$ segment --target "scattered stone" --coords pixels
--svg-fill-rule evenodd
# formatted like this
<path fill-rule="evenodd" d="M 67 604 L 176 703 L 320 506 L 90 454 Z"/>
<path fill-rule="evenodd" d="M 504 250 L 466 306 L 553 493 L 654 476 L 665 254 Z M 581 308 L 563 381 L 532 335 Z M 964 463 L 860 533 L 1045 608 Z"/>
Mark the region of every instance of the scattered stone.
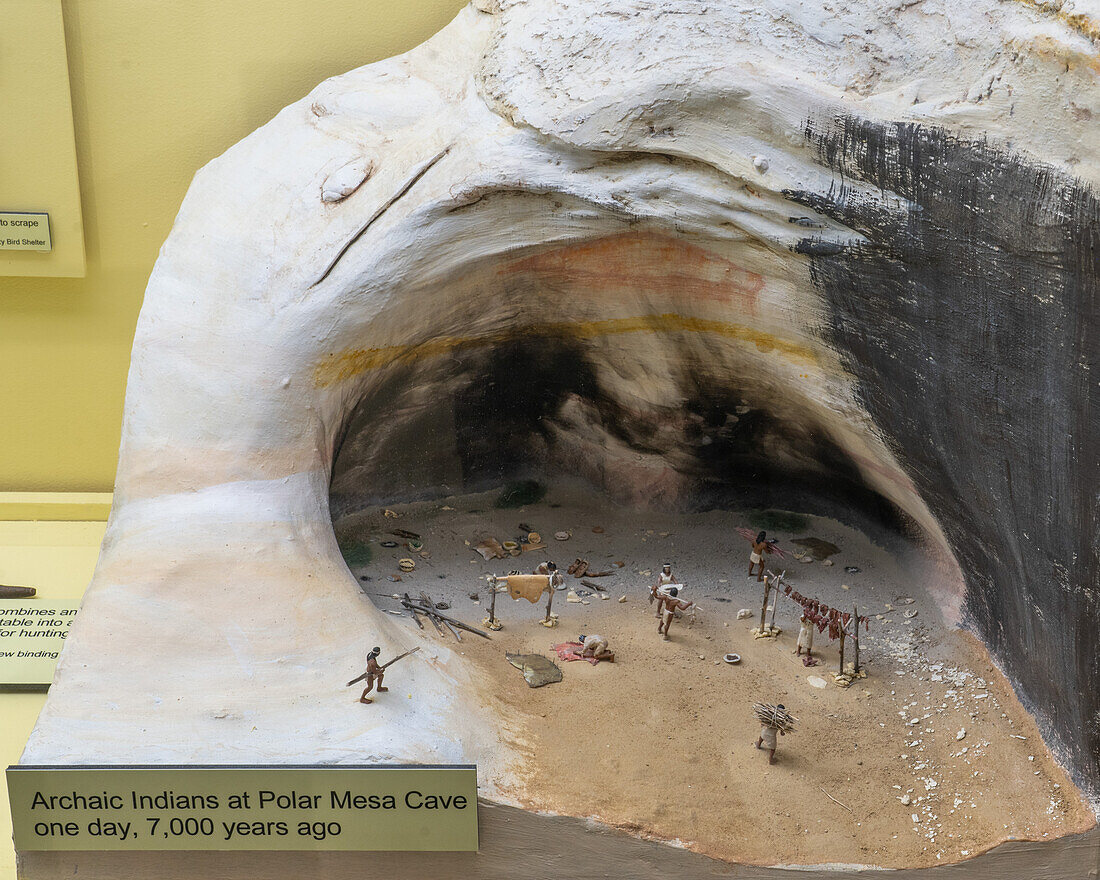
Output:
<path fill-rule="evenodd" d="M 844 590 L 850 590 L 850 586 L 846 584 L 842 584 L 841 587 Z"/>
<path fill-rule="evenodd" d="M 600 593 L 600 599 L 603 600 L 609 600 L 610 596 L 606 593 Z"/>
<path fill-rule="evenodd" d="M 956 741 L 960 741 L 964 739 L 966 735 L 966 731 L 964 727 L 958 731 L 955 737 Z"/>
<path fill-rule="evenodd" d="M 846 573 L 858 573 L 862 570 L 858 566 L 850 565 L 844 568 Z"/>
<path fill-rule="evenodd" d="M 575 591 L 569 590 L 567 594 L 567 602 L 572 603 L 581 603 L 582 600 Z"/>
<path fill-rule="evenodd" d="M 591 531 L 595 534 L 601 534 L 605 531 L 603 527 L 599 526 L 594 526 Z"/>
<path fill-rule="evenodd" d="M 899 799 L 903 805 L 908 806 L 912 803 L 912 797 L 908 794 L 906 794 L 897 799 Z"/>
<path fill-rule="evenodd" d="M 815 688 L 822 689 L 826 688 L 827 684 L 826 680 L 818 676 L 808 676 L 807 679 L 808 683 Z"/>
<path fill-rule="evenodd" d="M 627 596 L 625 595 L 621 595 L 618 600 L 619 603 L 626 603 L 627 601 Z"/>
<path fill-rule="evenodd" d="M 918 610 L 906 610 L 904 613 L 905 618 L 911 619 L 916 617 L 918 614 Z"/>
<path fill-rule="evenodd" d="M 745 608 L 743 608 L 738 611 L 737 616 L 737 620 L 748 618 L 752 616 L 752 610 Z"/>
<path fill-rule="evenodd" d="M 825 566 L 833 566 L 834 564 L 833 560 L 830 559 L 826 559 L 822 561 L 822 565 Z"/>
<path fill-rule="evenodd" d="M 799 561 L 804 564 L 809 564 L 814 562 L 813 556 L 808 554 L 800 557 Z"/>
<path fill-rule="evenodd" d="M 698 659 L 703 660 L 705 660 L 705 655 L 700 654 L 699 656 L 698 654 Z"/>

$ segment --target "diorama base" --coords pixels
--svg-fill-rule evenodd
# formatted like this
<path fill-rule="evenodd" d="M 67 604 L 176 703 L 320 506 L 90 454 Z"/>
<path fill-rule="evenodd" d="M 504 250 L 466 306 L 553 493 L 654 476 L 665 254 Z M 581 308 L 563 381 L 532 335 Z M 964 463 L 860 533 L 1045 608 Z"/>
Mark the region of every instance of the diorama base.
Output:
<path fill-rule="evenodd" d="M 19 880 L 51 880 L 73 876 L 88 880 L 191 880 L 278 880 L 307 877 L 317 880 L 424 879 L 440 880 L 560 880 L 571 877 L 628 877 L 634 880 L 711 880 L 717 878 L 744 880 L 790 880 L 792 866 L 776 867 L 732 865 L 665 844 L 639 839 L 583 820 L 537 814 L 484 801 L 480 805 L 480 851 L 476 853 L 264 852 L 173 852 L 167 853 L 19 852 Z M 1005 843 L 969 861 L 951 865 L 900 870 L 879 870 L 863 866 L 824 865 L 797 869 L 799 880 L 832 880 L 852 873 L 864 880 L 996 880 L 1075 880 L 1097 876 L 1100 827 L 1045 843 L 1018 841 Z"/>

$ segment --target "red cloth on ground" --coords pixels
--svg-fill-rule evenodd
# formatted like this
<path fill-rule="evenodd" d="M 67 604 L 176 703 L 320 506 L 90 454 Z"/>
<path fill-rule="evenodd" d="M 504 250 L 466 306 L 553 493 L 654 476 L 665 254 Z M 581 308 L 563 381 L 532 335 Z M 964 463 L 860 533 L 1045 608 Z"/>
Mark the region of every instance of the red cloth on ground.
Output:
<path fill-rule="evenodd" d="M 579 642 L 567 642 L 554 645 L 550 648 L 555 651 L 560 660 L 568 662 L 579 660 L 587 660 L 591 665 L 595 665 L 600 662 L 597 658 L 587 657 L 583 657 L 580 652 L 583 648 L 583 644 Z"/>

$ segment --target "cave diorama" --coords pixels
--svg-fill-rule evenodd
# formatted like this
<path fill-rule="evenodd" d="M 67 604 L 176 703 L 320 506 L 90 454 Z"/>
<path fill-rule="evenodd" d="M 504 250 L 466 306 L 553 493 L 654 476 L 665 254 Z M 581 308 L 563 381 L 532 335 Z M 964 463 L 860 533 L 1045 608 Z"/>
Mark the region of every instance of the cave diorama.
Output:
<path fill-rule="evenodd" d="M 248 876 L 620 877 L 817 876 L 902 869 L 910 877 L 1085 877 L 1097 859 L 1100 738 L 1097 350 L 1100 146 L 1100 20 L 1082 4 L 1067 2 L 696 2 L 692 0 L 475 0 L 443 32 L 410 53 L 330 79 L 198 172 L 153 271 L 135 334 L 113 514 L 97 568 L 25 756 L 25 764 L 477 763 L 482 827 L 480 854 L 224 855 L 217 870 Z M 218 854 L 173 853 L 148 876 L 199 876 Z M 25 877 L 57 876 L 72 854 L 23 853 Z M 83 859 L 81 876 L 122 876 L 104 854 Z"/>

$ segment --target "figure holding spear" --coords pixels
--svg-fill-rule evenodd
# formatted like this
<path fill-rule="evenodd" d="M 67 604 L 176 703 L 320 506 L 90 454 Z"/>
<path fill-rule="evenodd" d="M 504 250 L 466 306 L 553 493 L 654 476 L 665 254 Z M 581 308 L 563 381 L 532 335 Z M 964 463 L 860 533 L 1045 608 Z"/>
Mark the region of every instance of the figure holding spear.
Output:
<path fill-rule="evenodd" d="M 387 692 L 388 688 L 383 686 L 384 670 L 389 666 L 401 659 L 420 650 L 420 648 L 416 647 L 399 655 L 384 664 L 378 664 L 377 659 L 381 651 L 380 647 L 374 647 L 368 654 L 366 671 L 356 678 L 348 682 L 346 686 L 350 686 L 366 678 L 367 685 L 358 701 L 365 704 L 371 704 L 374 700 L 366 695 L 377 685 L 378 693 Z"/>

